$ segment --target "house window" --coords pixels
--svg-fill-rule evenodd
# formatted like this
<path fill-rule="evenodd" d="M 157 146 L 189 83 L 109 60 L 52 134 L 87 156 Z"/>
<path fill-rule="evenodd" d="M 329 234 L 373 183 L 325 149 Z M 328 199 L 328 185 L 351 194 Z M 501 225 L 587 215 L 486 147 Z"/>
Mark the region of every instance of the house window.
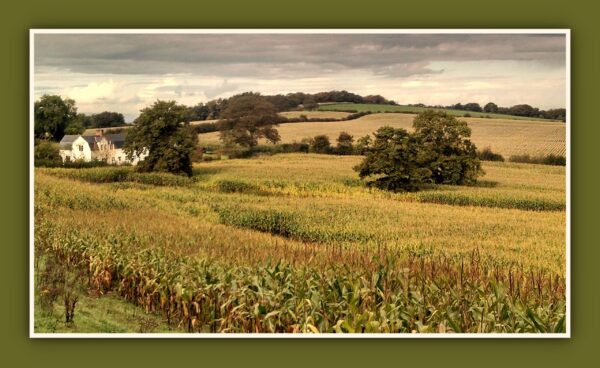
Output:
<path fill-rule="evenodd" d="M 121 159 L 121 156 L 118 156 L 118 160 L 120 163 Z"/>
<path fill-rule="evenodd" d="M 83 150 L 83 145 L 82 145 L 77 146 L 79 147 L 79 151 L 83 152 L 84 148 Z"/>

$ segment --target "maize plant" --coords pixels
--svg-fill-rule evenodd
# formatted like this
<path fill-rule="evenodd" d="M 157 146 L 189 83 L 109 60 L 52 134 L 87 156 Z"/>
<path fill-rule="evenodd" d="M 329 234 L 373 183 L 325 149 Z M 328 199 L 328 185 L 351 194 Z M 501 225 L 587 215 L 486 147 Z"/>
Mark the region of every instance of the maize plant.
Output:
<path fill-rule="evenodd" d="M 61 301 L 69 305 L 67 319 L 77 320 L 76 298 L 56 286 L 68 273 L 79 277 L 70 279 L 92 295 L 114 294 L 152 314 L 161 316 L 174 330 L 191 332 L 238 333 L 543 333 L 566 331 L 565 222 L 564 168 L 508 163 L 483 163 L 493 185 L 453 188 L 441 186 L 419 193 L 386 193 L 361 186 L 351 175 L 356 158 L 306 155 L 282 155 L 265 158 L 204 163 L 196 167 L 193 179 L 132 172 L 130 168 L 36 169 L 34 242 L 37 308 L 46 308 Z"/>

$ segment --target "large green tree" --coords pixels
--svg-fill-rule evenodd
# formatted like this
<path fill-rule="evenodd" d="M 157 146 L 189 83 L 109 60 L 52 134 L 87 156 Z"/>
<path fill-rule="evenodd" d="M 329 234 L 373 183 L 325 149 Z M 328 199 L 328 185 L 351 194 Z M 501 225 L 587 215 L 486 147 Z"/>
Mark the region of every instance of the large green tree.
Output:
<path fill-rule="evenodd" d="M 464 185 L 474 183 L 477 177 L 483 173 L 480 162 L 477 156 L 477 148 L 470 140 L 471 130 L 465 121 L 459 121 L 453 116 L 440 111 L 428 110 L 417 115 L 413 122 L 414 134 L 423 153 L 428 155 L 428 167 L 432 172 L 432 179 L 436 183 Z"/>
<path fill-rule="evenodd" d="M 192 163 L 191 156 L 197 143 L 197 135 L 192 133 L 189 124 L 189 109 L 185 106 L 179 105 L 174 101 L 162 101 L 158 100 L 153 105 L 142 110 L 140 115 L 134 122 L 133 127 L 128 130 L 124 150 L 130 160 L 142 152 L 147 152 L 148 156 L 144 160 L 139 162 L 137 166 L 139 171 L 158 171 L 192 175 Z"/>
<path fill-rule="evenodd" d="M 59 140 L 62 138 L 68 125 L 75 121 L 77 116 L 77 110 L 74 100 L 67 98 L 63 99 L 60 95 L 43 95 L 39 100 L 34 103 L 34 133 L 37 138 Z"/>
<path fill-rule="evenodd" d="M 221 132 L 220 135 L 222 141 L 228 144 L 233 143 L 252 148 L 257 145 L 260 138 L 264 138 L 273 143 L 280 142 L 280 135 L 275 127 L 280 119 L 277 114 L 277 110 L 274 105 L 261 95 L 256 93 L 246 93 L 232 97 L 228 100 L 226 108 L 222 111 L 220 115 L 222 119 L 219 123 Z"/>
<path fill-rule="evenodd" d="M 366 156 L 362 163 L 355 168 L 361 178 L 367 180 L 367 184 L 384 189 L 396 191 L 401 190 L 418 190 L 425 184 L 430 183 L 464 185 L 474 183 L 479 175 L 483 174 L 475 146 L 469 139 L 471 131 L 466 122 L 457 120 L 454 116 L 445 113 L 428 110 L 418 115 L 413 122 L 414 133 L 410 133 L 403 129 L 396 129 L 389 127 L 382 127 L 375 134 L 375 140 L 366 150 Z"/>
<path fill-rule="evenodd" d="M 387 126 L 378 129 L 374 134 L 374 141 L 370 146 L 362 163 L 354 168 L 359 173 L 359 177 L 366 180 L 367 185 L 390 191 L 417 191 L 425 182 L 431 182 L 431 172 L 427 167 L 427 155 L 419 146 L 415 136 L 404 129 L 397 129 Z"/>

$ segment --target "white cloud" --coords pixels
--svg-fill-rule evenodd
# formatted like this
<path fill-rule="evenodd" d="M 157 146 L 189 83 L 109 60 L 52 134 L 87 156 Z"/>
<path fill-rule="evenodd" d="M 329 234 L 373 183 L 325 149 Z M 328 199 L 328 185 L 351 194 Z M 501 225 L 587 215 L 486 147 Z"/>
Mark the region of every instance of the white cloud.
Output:
<path fill-rule="evenodd" d="M 111 79 L 110 80 L 104 81 L 92 82 L 84 86 L 71 87 L 65 90 L 64 93 L 69 96 L 77 96 L 77 102 L 86 104 L 87 103 L 94 103 L 100 100 L 112 97 L 120 84 Z"/>
<path fill-rule="evenodd" d="M 564 107 L 566 79 L 564 60 L 564 41 L 556 37 L 529 37 L 503 36 L 482 38 L 449 36 L 396 38 L 371 36 L 358 39 L 351 36 L 318 38 L 312 37 L 287 39 L 270 37 L 237 38 L 221 37 L 217 39 L 180 37 L 168 39 L 150 36 L 132 39 L 115 35 L 108 38 L 67 37 L 63 36 L 36 38 L 36 58 L 34 82 L 36 98 L 45 93 L 58 94 L 75 99 L 80 112 L 93 113 L 108 110 L 122 112 L 130 122 L 139 114 L 139 110 L 159 99 L 173 100 L 189 105 L 246 91 L 254 91 L 269 94 L 285 93 L 301 91 L 310 93 L 343 89 L 364 95 L 379 94 L 402 103 L 450 104 L 458 102 L 478 102 L 482 105 L 492 100 L 503 107 L 525 102 L 541 108 Z M 91 44 L 83 54 L 78 47 L 78 43 Z"/>

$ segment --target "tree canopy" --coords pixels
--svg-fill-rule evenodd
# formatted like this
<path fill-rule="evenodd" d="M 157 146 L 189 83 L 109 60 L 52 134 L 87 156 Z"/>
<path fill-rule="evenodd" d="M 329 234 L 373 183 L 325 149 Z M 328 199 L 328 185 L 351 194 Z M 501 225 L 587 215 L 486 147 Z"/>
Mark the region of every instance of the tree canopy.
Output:
<path fill-rule="evenodd" d="M 330 153 L 331 149 L 331 146 L 329 138 L 327 135 L 318 135 L 310 139 L 310 149 L 309 147 L 310 152 L 315 153 Z"/>
<path fill-rule="evenodd" d="M 63 99 L 60 95 L 43 95 L 39 100 L 34 103 L 34 133 L 37 138 L 57 140 L 61 140 L 65 132 L 66 127 L 76 120 L 77 110 L 74 100 L 67 98 Z"/>
<path fill-rule="evenodd" d="M 354 147 L 353 148 L 354 137 L 347 132 L 343 131 L 341 131 L 337 139 L 337 145 L 336 150 L 338 154 L 343 155 L 349 155 L 353 153 Z"/>
<path fill-rule="evenodd" d="M 220 135 L 222 141 L 226 143 L 234 143 L 251 148 L 257 145 L 260 138 L 264 138 L 273 143 L 280 142 L 280 137 L 278 131 L 273 127 L 276 126 L 279 119 L 276 108 L 268 100 L 256 93 L 247 93 L 235 96 L 229 99 L 227 106 L 221 114 L 222 119 L 219 123 L 221 132 Z"/>
<path fill-rule="evenodd" d="M 116 127 L 122 126 L 125 124 L 125 120 L 123 114 L 116 112 L 105 111 L 103 112 L 91 115 L 91 127 L 99 128 Z"/>
<path fill-rule="evenodd" d="M 470 140 L 471 130 L 465 121 L 459 121 L 453 116 L 445 113 L 428 110 L 417 115 L 413 122 L 414 133 L 420 146 L 428 156 L 428 167 L 432 172 L 432 178 L 435 183 L 454 184 L 471 184 L 475 182 L 478 175 L 482 173 L 480 162 L 477 158 L 477 148 Z"/>
<path fill-rule="evenodd" d="M 197 135 L 190 132 L 189 125 L 189 109 L 183 105 L 179 105 L 174 101 L 164 101 L 158 100 L 153 105 L 142 110 L 140 115 L 134 122 L 133 127 L 128 130 L 124 150 L 130 160 L 141 153 L 145 152 L 149 155 L 137 165 L 139 171 L 161 171 L 182 174 L 192 175 L 192 166 L 191 155 L 197 143 Z"/>
<path fill-rule="evenodd" d="M 497 105 L 491 101 L 484 106 L 483 111 L 487 113 L 497 113 L 499 109 Z"/>
<path fill-rule="evenodd" d="M 359 172 L 359 177 L 366 180 L 368 185 L 375 186 L 383 189 L 395 191 L 403 190 L 412 191 L 420 189 L 424 184 L 431 183 L 464 185 L 474 183 L 479 175 L 483 174 L 475 146 L 469 139 L 471 132 L 465 121 L 459 121 L 454 117 L 445 113 L 428 110 L 418 115 L 413 122 L 414 133 L 410 133 L 403 129 L 397 129 L 387 126 L 381 128 L 376 132 L 374 141 L 364 151 L 367 157 L 354 169 Z"/>

